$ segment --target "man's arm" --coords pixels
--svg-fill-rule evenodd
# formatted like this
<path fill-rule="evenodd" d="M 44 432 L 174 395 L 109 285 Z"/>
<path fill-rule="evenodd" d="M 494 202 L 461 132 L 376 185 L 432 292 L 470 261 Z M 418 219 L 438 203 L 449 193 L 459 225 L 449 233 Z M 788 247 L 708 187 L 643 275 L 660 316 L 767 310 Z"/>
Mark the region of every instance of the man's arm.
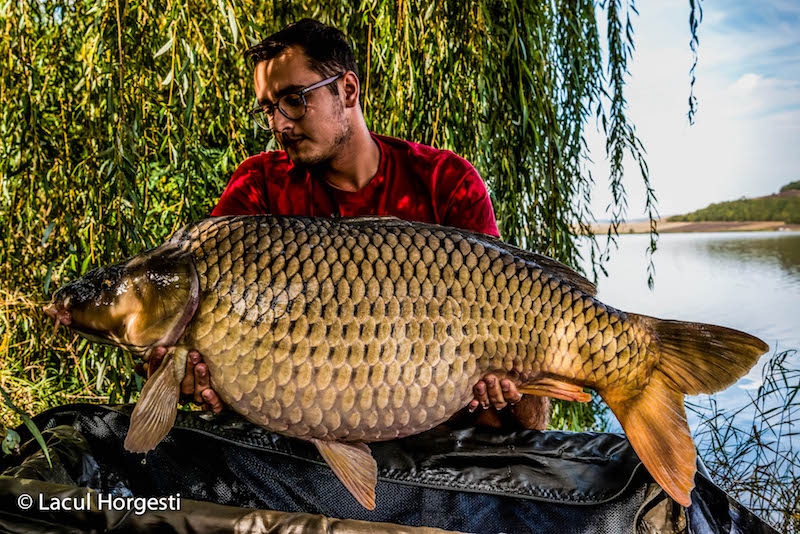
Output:
<path fill-rule="evenodd" d="M 500 238 L 492 203 L 487 188 L 475 169 L 465 160 L 458 158 L 447 165 L 445 172 L 447 177 L 438 196 L 444 200 L 444 213 L 440 214 L 443 225 L 479 232 Z"/>
<path fill-rule="evenodd" d="M 264 167 L 263 154 L 251 157 L 242 162 L 236 170 L 229 181 L 216 206 L 212 211 L 211 216 L 242 215 L 260 214 L 269 213 L 269 208 L 266 196 L 264 180 Z"/>

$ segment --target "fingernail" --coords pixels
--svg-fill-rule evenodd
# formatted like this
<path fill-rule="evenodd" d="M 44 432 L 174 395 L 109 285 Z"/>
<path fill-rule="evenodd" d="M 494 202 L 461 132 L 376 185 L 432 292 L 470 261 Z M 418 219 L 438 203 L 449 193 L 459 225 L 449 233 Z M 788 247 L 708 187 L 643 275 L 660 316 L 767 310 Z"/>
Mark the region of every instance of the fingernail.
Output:
<path fill-rule="evenodd" d="M 476 410 L 477 406 L 469 406 L 468 409 L 469 412 L 472 413 Z"/>
<path fill-rule="evenodd" d="M 502 391 L 506 392 L 509 391 L 510 388 L 509 388 L 508 384 L 503 384 L 502 387 Z"/>
<path fill-rule="evenodd" d="M 197 364 L 198 364 L 200 359 L 199 356 L 200 355 L 194 354 L 192 356 L 192 363 L 196 365 Z"/>
<path fill-rule="evenodd" d="M 203 367 L 199 368 L 198 367 L 198 372 L 199 376 L 204 377 L 206 376 L 206 369 Z"/>
<path fill-rule="evenodd" d="M 489 407 L 488 403 L 481 403 L 482 410 L 483 408 L 484 410 L 488 408 Z"/>

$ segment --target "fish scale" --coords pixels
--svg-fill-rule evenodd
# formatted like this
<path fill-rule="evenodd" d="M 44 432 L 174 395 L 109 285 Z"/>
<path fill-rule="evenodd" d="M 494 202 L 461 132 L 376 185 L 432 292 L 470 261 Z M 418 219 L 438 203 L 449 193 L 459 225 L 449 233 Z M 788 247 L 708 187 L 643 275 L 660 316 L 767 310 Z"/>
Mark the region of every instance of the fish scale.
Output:
<path fill-rule="evenodd" d="M 714 393 L 732 384 L 755 364 L 769 346 L 751 335 L 718 326 L 658 319 L 617 310 L 594 299 L 595 287 L 580 275 L 554 260 L 473 232 L 388 218 L 321 219 L 305 217 L 243 216 L 212 218 L 179 230 L 164 244 L 119 265 L 97 269 L 56 292 L 47 313 L 92 339 L 103 339 L 147 358 L 155 346 L 171 347 L 162 364 L 146 384 L 132 416 L 125 448 L 144 453 L 157 445 L 173 425 L 187 351 L 194 348 L 204 356 L 215 392 L 233 409 L 268 429 L 312 441 L 340 480 L 366 508 L 375 508 L 376 464 L 364 442 L 392 439 L 427 430 L 449 418 L 472 399 L 472 387 L 488 372 L 511 379 L 521 392 L 587 402 L 583 386 L 593 387 L 610 406 L 651 475 L 678 503 L 689 505 L 697 457 L 683 409 L 683 394 Z"/>

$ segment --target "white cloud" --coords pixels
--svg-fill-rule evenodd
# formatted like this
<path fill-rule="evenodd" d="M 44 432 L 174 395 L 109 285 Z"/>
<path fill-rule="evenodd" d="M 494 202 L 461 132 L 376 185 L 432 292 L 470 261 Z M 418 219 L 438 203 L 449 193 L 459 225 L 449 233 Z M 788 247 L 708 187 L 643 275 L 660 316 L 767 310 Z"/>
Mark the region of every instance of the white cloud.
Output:
<path fill-rule="evenodd" d="M 761 27 L 740 18 L 749 13 L 743 8 L 725 10 L 718 4 L 704 4 L 704 17 L 700 31 L 700 54 L 695 91 L 700 106 L 696 124 L 690 128 L 687 120 L 691 56 L 689 48 L 688 7 L 683 3 L 639 3 L 640 16 L 634 20 L 636 52 L 627 89 L 630 115 L 648 152 L 647 158 L 661 213 L 665 215 L 688 212 L 718 201 L 773 193 L 788 181 L 800 179 L 800 59 L 800 52 L 787 47 L 798 42 L 799 28 L 779 19 Z M 598 219 L 608 218 L 605 209 L 611 198 L 607 190 L 608 165 L 604 160 L 604 144 L 599 135 L 591 134 L 589 140 L 595 165 L 591 166 L 597 185 L 593 196 L 592 209 Z M 629 218 L 643 217 L 644 192 L 636 165 L 630 162 L 625 179 L 629 197 Z"/>
<path fill-rule="evenodd" d="M 745 93 L 750 93 L 761 83 L 763 83 L 763 77 L 754 73 L 749 73 L 742 76 L 737 80 L 734 83 L 731 87 L 734 91 L 739 91 Z"/>

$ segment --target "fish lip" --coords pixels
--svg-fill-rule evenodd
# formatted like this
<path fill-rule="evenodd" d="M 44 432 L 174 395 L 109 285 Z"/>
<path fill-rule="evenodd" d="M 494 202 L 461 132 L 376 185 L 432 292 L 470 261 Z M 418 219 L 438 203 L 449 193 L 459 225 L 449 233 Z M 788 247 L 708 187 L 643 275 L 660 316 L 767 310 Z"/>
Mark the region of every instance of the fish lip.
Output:
<path fill-rule="evenodd" d="M 71 314 L 70 312 L 63 303 L 55 304 L 57 303 L 52 303 L 43 309 L 44 313 L 55 320 L 57 324 L 70 325 L 72 322 Z"/>
<path fill-rule="evenodd" d="M 43 308 L 44 313 L 50 317 L 54 319 L 57 317 L 57 307 L 52 303 Z"/>
<path fill-rule="evenodd" d="M 76 333 L 82 337 L 96 343 L 121 348 L 137 355 L 142 353 L 148 348 L 139 346 L 122 344 L 116 340 L 109 337 L 107 332 L 83 326 L 71 325 L 70 328 Z"/>

